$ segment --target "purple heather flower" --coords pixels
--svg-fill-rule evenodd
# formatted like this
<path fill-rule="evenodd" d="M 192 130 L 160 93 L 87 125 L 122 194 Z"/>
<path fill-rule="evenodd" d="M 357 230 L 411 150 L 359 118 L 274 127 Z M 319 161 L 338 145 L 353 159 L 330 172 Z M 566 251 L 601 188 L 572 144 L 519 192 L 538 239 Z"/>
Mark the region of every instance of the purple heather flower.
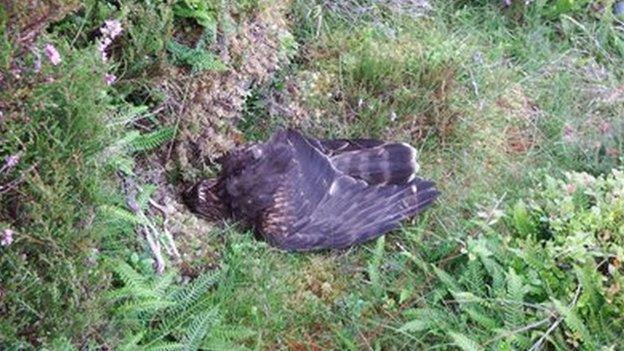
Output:
<path fill-rule="evenodd" d="M 108 48 L 108 47 L 112 42 L 110 38 L 106 37 L 105 37 L 99 42 L 98 46 L 98 50 L 100 53 L 103 61 L 106 61 L 107 59 L 106 49 Z"/>
<path fill-rule="evenodd" d="M 564 139 L 568 141 L 573 141 L 575 138 L 575 131 L 573 127 L 569 125 L 566 125 L 564 128 L 563 135 Z"/>
<path fill-rule="evenodd" d="M 18 164 L 18 163 L 20 159 L 19 153 L 14 155 L 10 155 L 5 157 L 4 162 L 5 163 L 0 166 L 0 173 L 8 172 L 9 171 Z"/>
<path fill-rule="evenodd" d="M 113 19 L 111 20 L 106 20 L 104 25 L 100 30 L 104 37 L 107 37 L 111 39 L 111 40 L 115 38 L 120 35 L 123 29 L 121 25 L 120 21 L 116 20 L 117 19 Z"/>
<path fill-rule="evenodd" d="M 5 247 L 10 245 L 13 241 L 13 237 L 14 231 L 10 229 L 4 229 L 0 240 L 0 245 Z"/>
<path fill-rule="evenodd" d="M 61 57 L 57 49 L 51 44 L 49 43 L 45 45 L 44 52 L 46 56 L 50 61 L 53 65 L 57 65 L 61 63 Z"/>
<path fill-rule="evenodd" d="M 599 129 L 602 134 L 609 134 L 612 128 L 611 129 L 611 124 L 608 122 L 604 121 L 599 125 Z"/>
<path fill-rule="evenodd" d="M 108 58 L 106 52 L 107 49 L 115 38 L 120 35 L 123 30 L 121 24 L 118 20 L 112 19 L 114 20 L 106 20 L 104 24 L 100 29 L 101 34 L 102 32 L 102 37 L 98 45 L 98 50 L 100 53 L 103 61 L 107 61 Z"/>
<path fill-rule="evenodd" d="M 35 57 L 34 64 L 34 69 L 35 73 L 38 73 L 41 69 L 41 65 L 42 65 L 40 52 L 38 50 L 34 50 L 33 53 Z"/>
<path fill-rule="evenodd" d="M 105 81 L 107 85 L 112 85 L 115 81 L 118 78 L 113 74 L 106 73 L 104 77 L 104 81 Z"/>
<path fill-rule="evenodd" d="M 5 158 L 5 163 L 4 167 L 8 168 L 12 168 L 16 166 L 18 163 L 20 159 L 20 156 L 17 154 L 13 154 L 15 155 L 10 155 Z"/>

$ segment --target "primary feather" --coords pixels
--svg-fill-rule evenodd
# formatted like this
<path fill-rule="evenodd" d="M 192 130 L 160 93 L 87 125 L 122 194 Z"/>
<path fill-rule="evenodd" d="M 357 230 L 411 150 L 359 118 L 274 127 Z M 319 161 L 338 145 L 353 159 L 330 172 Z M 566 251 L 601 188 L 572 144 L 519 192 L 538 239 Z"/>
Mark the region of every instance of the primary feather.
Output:
<path fill-rule="evenodd" d="M 439 194 L 432 182 L 415 177 L 418 170 L 416 151 L 410 145 L 369 139 L 352 139 L 319 140 L 305 136 L 295 130 L 280 130 L 267 142 L 248 146 L 231 152 L 221 159 L 222 170 L 212 189 L 229 215 L 250 225 L 263 236 L 270 244 L 286 250 L 296 251 L 338 248 L 344 248 L 373 239 L 398 227 L 402 221 L 420 212 L 434 201 Z M 187 202 L 193 211 L 200 212 L 209 205 L 198 206 L 201 200 L 191 192 L 186 194 Z M 201 194 L 203 199 L 215 199 L 215 197 Z"/>

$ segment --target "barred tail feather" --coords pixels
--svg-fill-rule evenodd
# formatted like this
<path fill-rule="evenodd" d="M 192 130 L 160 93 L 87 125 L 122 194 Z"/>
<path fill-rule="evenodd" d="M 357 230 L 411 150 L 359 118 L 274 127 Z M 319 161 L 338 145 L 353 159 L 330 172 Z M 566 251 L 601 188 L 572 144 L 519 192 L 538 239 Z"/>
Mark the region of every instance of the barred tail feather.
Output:
<path fill-rule="evenodd" d="M 365 181 L 370 184 L 404 184 L 410 182 L 415 176 L 419 169 L 417 161 L 417 151 L 410 145 L 403 143 L 387 143 L 371 148 L 351 151 L 342 153 L 332 157 L 332 163 L 338 170 L 351 176 Z"/>

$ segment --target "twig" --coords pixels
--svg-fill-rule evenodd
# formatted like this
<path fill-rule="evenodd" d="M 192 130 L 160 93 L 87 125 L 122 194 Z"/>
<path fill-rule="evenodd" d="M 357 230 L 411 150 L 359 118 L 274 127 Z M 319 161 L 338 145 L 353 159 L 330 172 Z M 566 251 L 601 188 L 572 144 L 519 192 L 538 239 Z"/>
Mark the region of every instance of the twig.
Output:
<path fill-rule="evenodd" d="M 498 200 L 495 205 L 492 209 L 493 210 L 489 211 L 488 215 L 484 222 L 485 223 L 489 225 L 493 215 L 494 215 L 494 213 L 499 207 L 501 205 L 507 194 L 507 192 L 505 192 Z"/>
<path fill-rule="evenodd" d="M 455 299 L 447 300 L 445 301 L 460 303 L 470 303 L 489 302 L 493 302 L 502 304 L 513 305 L 519 305 L 547 312 L 551 316 L 548 318 L 557 317 L 556 312 L 549 308 L 538 304 L 528 303 L 521 301 L 516 301 L 507 299 L 499 298 L 494 298 L 490 299 L 484 298 L 476 298 L 472 299 Z"/>
<path fill-rule="evenodd" d="M 531 330 L 540 326 L 550 321 L 550 317 L 549 317 L 522 327 L 517 329 L 502 333 L 493 338 L 486 341 L 482 346 L 485 346 L 495 341 L 506 337 L 512 335 L 520 333 Z"/>
<path fill-rule="evenodd" d="M 142 226 L 141 230 L 148 243 L 149 247 L 153 254 L 156 261 L 156 267 L 155 267 L 157 274 L 161 274 L 164 272 L 165 266 L 164 260 L 161 253 L 161 248 L 158 240 L 154 237 L 154 233 L 146 226 Z"/>
<path fill-rule="evenodd" d="M 24 181 L 26 174 L 30 173 L 38 164 L 37 163 L 32 165 L 27 169 L 20 174 L 19 178 L 13 180 L 3 185 L 0 185 L 0 194 L 3 194 L 18 186 L 18 185 Z"/>
<path fill-rule="evenodd" d="M 145 238 L 156 262 L 156 266 L 155 269 L 158 274 L 163 274 L 165 267 L 165 261 L 161 252 L 161 247 L 158 239 L 159 234 L 155 227 L 150 222 L 143 212 L 136 200 L 136 194 L 138 186 L 130 179 L 121 175 L 126 195 L 126 202 L 130 210 L 139 218 L 142 223 L 140 226 L 140 232 Z"/>
<path fill-rule="evenodd" d="M 542 345 L 546 339 L 558 326 L 565 318 L 565 313 L 562 313 L 560 317 L 555 321 L 538 341 L 534 343 L 528 351 L 535 351 L 539 349 Z M 572 309 L 575 306 L 581 291 L 581 285 L 579 284 L 572 302 L 568 306 L 568 311 Z"/>
<path fill-rule="evenodd" d="M 162 213 L 163 219 L 163 232 L 165 236 L 167 243 L 165 247 L 170 255 L 179 260 L 181 256 L 178 250 L 174 240 L 170 233 L 167 229 L 167 224 L 169 219 L 165 208 L 152 199 L 150 198 L 148 201 L 153 207 L 157 209 Z"/>

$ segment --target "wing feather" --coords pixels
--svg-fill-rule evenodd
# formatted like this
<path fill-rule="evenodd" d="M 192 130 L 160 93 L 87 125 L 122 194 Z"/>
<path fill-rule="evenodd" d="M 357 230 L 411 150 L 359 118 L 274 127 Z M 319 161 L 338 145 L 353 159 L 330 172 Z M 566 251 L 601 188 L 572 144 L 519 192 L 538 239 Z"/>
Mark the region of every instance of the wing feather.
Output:
<path fill-rule="evenodd" d="M 371 186 L 362 181 L 356 180 L 347 176 L 342 176 L 336 179 L 336 189 L 334 193 L 326 196 L 313 213 L 307 219 L 299 219 L 291 229 L 295 230 L 275 244 L 286 250 L 301 251 L 334 248 L 340 249 L 373 239 L 399 227 L 401 221 L 419 213 L 432 203 L 439 194 L 432 183 L 417 178 L 408 184 L 380 186 Z"/>

